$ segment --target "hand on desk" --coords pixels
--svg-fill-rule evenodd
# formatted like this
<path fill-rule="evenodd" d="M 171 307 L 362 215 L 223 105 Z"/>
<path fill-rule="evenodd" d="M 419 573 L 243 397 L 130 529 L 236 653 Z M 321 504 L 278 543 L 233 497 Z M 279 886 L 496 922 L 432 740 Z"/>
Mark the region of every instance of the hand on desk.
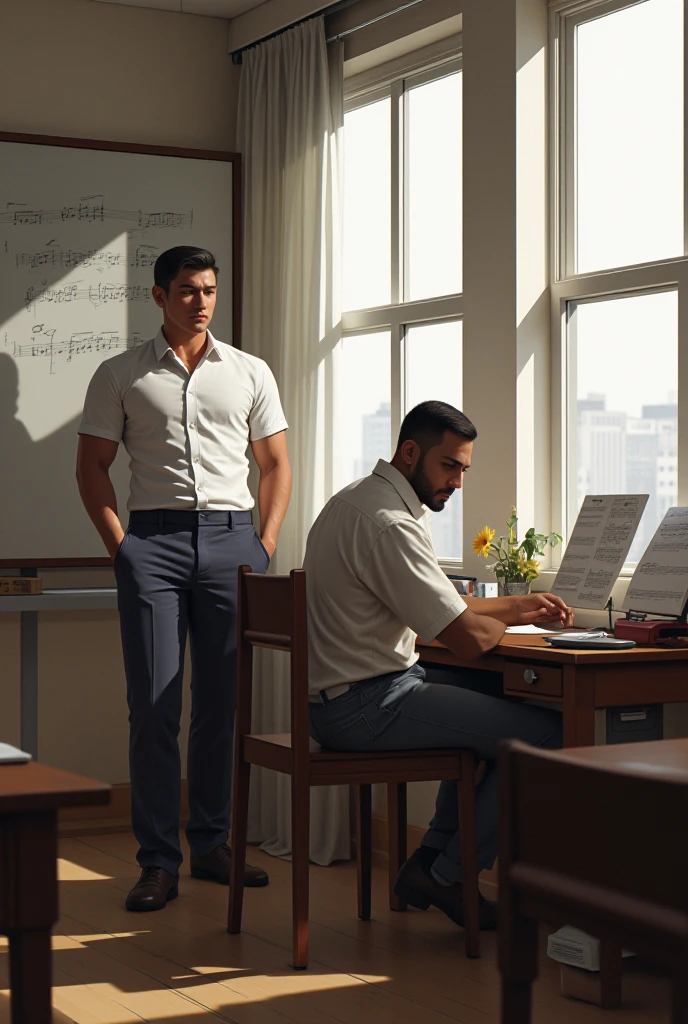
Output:
<path fill-rule="evenodd" d="M 514 597 L 508 599 L 513 607 L 513 620 L 507 624 L 512 625 L 522 625 L 533 624 L 537 625 L 554 624 L 569 627 L 573 625 L 574 619 L 574 612 L 558 596 L 548 593 L 532 593 L 524 596 Z"/>
<path fill-rule="evenodd" d="M 560 598 L 550 593 L 533 593 L 523 596 L 514 596 L 491 598 L 464 597 L 465 603 L 474 613 L 496 619 L 507 626 L 532 624 L 543 626 L 549 624 L 569 627 L 573 625 L 574 619 L 573 609 L 569 608 Z"/>

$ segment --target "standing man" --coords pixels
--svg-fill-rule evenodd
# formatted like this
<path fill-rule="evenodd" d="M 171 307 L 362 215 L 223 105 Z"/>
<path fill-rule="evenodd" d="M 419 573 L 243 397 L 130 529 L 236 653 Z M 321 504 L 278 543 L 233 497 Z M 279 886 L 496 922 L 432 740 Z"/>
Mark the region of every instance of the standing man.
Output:
<path fill-rule="evenodd" d="M 411 409 L 402 424 L 397 447 L 390 463 L 380 460 L 370 475 L 338 492 L 325 506 L 309 533 L 305 558 L 308 599 L 310 724 L 312 736 L 325 747 L 341 751 L 381 751 L 432 748 L 469 748 L 488 766 L 477 795 L 478 870 L 491 867 L 497 854 L 497 752 L 500 739 L 515 738 L 550 749 L 561 745 L 561 716 L 554 711 L 517 704 L 456 685 L 433 681 L 419 664 L 415 646 L 417 634 L 427 642 L 436 638 L 462 658 L 475 659 L 499 643 L 508 624 L 572 624 L 573 612 L 555 595 L 539 593 L 521 597 L 483 599 L 461 598 L 439 566 L 426 524 L 427 509 L 440 513 L 469 470 L 477 429 L 463 413 L 445 403 L 430 401 Z M 401 869 L 394 889 L 408 904 L 425 910 L 433 903 L 457 924 L 463 925 L 461 848 L 455 782 L 441 783 L 435 816 L 419 848 Z M 481 898 L 480 919 L 482 928 L 496 927 L 495 908 Z"/>
<path fill-rule="evenodd" d="M 290 498 L 291 476 L 285 437 L 286 424 L 273 374 L 264 362 L 214 338 L 208 329 L 216 304 L 218 268 L 210 251 L 180 245 L 161 254 L 155 264 L 153 298 L 162 311 L 163 325 L 155 338 L 100 364 L 88 388 L 79 434 L 77 477 L 82 500 L 112 559 L 116 576 L 130 723 L 130 765 L 133 831 L 140 845 L 137 858 L 143 872 L 125 902 L 129 911 L 158 910 L 177 895 L 182 854 L 179 839 L 181 769 L 178 743 L 186 635 L 191 634 L 192 702 L 187 769 L 190 816 L 186 831 L 191 851 L 191 875 L 229 884 L 231 852 L 226 844 L 231 807 L 235 692 L 237 577 L 240 564 L 250 564 L 254 572 L 266 572 Z M 130 457 L 129 529 L 121 527 L 109 471 L 121 441 Z M 246 449 L 249 442 L 259 470 L 260 535 L 253 530 Z M 266 872 L 247 866 L 246 885 L 268 885 Z"/>

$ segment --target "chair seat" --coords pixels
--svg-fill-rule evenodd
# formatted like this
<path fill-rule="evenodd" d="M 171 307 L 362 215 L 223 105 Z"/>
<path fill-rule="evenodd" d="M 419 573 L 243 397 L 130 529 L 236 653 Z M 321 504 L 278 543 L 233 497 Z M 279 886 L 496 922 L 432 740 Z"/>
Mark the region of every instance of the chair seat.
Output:
<path fill-rule="evenodd" d="M 404 781 L 438 781 L 444 778 L 460 779 L 460 749 L 422 749 L 374 752 L 344 752 L 328 750 L 320 745 L 311 736 L 309 745 L 311 785 L 385 781 L 393 781 L 396 771 Z M 244 737 L 244 758 L 251 763 L 287 774 L 292 774 L 291 733 L 258 735 L 250 733 Z"/>

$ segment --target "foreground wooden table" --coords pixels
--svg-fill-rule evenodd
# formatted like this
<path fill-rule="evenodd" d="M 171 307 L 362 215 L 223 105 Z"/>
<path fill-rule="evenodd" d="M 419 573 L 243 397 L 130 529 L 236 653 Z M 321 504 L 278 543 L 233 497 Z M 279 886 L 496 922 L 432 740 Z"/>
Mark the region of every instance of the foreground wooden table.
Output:
<path fill-rule="evenodd" d="M 592 746 L 595 741 L 595 710 L 630 705 L 649 705 L 688 701 L 688 649 L 641 647 L 619 651 L 589 651 L 551 648 L 542 637 L 510 634 L 490 653 L 473 662 L 461 659 L 436 641 L 430 644 L 417 641 L 421 662 L 502 673 L 504 694 L 534 698 L 562 706 L 564 746 Z"/>
<path fill-rule="evenodd" d="M 110 799 L 110 786 L 36 763 L 0 766 L 0 933 L 8 935 L 10 946 L 10 980 L 12 999 L 11 1024 L 51 1024 L 51 929 L 58 919 L 57 859 L 57 839 L 58 809 L 65 807 L 108 804 Z"/>
<path fill-rule="evenodd" d="M 669 969 L 674 977 L 673 1023 L 684 1024 L 688 1017 L 688 985 L 686 979 L 686 955 L 688 948 L 688 904 L 683 880 L 688 849 L 688 738 L 548 751 L 542 751 L 514 742 L 501 752 L 500 883 L 501 908 L 499 954 L 503 983 L 502 1024 L 529 1024 L 531 1017 L 531 987 L 538 971 L 537 921 L 558 925 L 567 923 L 600 937 L 600 971 L 596 997 L 589 997 L 607 1009 L 621 1005 L 621 951 L 624 946 Z"/>

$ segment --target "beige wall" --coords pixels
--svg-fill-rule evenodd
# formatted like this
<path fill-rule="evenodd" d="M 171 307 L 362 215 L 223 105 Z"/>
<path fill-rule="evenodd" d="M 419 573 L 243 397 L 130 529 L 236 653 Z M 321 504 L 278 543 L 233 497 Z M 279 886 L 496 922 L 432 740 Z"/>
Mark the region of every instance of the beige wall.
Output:
<path fill-rule="evenodd" d="M 74 136 L 135 143 L 232 150 L 234 143 L 239 74 L 227 52 L 228 22 L 218 19 L 79 0 L 25 0 L 2 4 L 3 55 L 0 64 L 0 128 L 7 131 Z"/>
<path fill-rule="evenodd" d="M 81 0 L 23 0 L 14 4 L 3 4 L 2 23 L 5 44 L 0 70 L 0 130 L 195 148 L 233 150 L 240 69 L 233 66 L 227 51 L 227 21 Z M 39 757 L 49 763 L 111 782 L 127 782 L 127 713 L 117 614 L 113 612 L 41 614 L 39 625 Z M 19 615 L 0 615 L 0 740 L 19 743 Z M 112 574 L 102 572 L 46 574 L 46 586 L 82 586 L 113 585 Z M 188 708 L 185 709 L 182 744 L 188 723 Z"/>

